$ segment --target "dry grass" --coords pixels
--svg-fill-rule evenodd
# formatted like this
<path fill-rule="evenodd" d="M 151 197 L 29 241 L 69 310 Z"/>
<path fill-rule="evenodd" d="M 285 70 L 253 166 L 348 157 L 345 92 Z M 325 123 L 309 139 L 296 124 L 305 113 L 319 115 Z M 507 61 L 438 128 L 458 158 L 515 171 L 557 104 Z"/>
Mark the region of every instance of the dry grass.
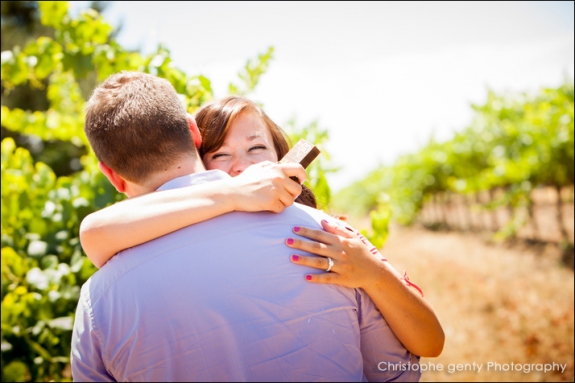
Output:
<path fill-rule="evenodd" d="M 443 365 L 444 371 L 428 371 L 423 374 L 422 381 L 573 381 L 574 377 L 574 275 L 572 270 L 561 266 L 558 255 L 551 247 L 543 256 L 531 249 L 513 249 L 487 244 L 479 235 L 469 234 L 432 232 L 420 229 L 393 228 L 389 239 L 383 252 L 399 271 L 407 269 L 410 279 L 421 286 L 440 319 L 446 334 L 446 343 L 442 355 L 437 358 L 422 358 L 421 364 L 435 369 Z M 488 366 L 489 362 L 504 364 L 544 364 L 553 363 L 567 365 L 565 372 L 540 372 L 496 371 Z M 467 365 L 468 371 L 449 373 L 448 367 L 459 364 Z"/>

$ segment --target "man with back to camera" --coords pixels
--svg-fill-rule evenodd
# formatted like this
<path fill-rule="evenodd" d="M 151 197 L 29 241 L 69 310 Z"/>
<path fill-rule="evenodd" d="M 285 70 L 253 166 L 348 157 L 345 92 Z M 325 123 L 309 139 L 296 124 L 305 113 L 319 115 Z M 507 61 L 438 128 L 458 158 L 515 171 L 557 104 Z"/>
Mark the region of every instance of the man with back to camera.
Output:
<path fill-rule="evenodd" d="M 314 209 L 295 204 L 280 213 L 231 213 L 190 226 L 128 250 L 113 258 L 83 285 L 77 309 L 72 340 L 71 362 L 74 381 L 389 381 L 416 381 L 421 376 L 417 368 L 378 369 L 378 365 L 411 366 L 419 362 L 398 341 L 371 300 L 362 290 L 330 285 L 316 285 L 303 282 L 306 270 L 289 262 L 290 250 L 284 244 L 284 239 L 291 235 L 294 224 L 321 229 L 320 221 L 330 217 Z M 113 75 L 97 88 L 88 102 L 85 130 L 105 174 L 118 190 L 132 197 L 150 192 L 200 184 L 230 176 L 218 170 L 206 171 L 196 149 L 201 143 L 200 133 L 169 82 L 148 74 L 128 72 Z"/>

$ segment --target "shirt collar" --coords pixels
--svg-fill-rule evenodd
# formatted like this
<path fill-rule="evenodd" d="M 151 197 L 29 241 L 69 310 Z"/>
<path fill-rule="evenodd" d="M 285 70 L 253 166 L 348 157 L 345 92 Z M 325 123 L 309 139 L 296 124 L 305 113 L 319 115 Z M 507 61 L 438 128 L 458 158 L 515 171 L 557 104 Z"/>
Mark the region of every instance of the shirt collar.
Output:
<path fill-rule="evenodd" d="M 193 174 L 182 176 L 171 180 L 165 183 L 156 190 L 159 191 L 180 188 L 188 186 L 197 185 L 227 178 L 231 178 L 228 174 L 220 170 L 215 170 L 205 171 Z"/>

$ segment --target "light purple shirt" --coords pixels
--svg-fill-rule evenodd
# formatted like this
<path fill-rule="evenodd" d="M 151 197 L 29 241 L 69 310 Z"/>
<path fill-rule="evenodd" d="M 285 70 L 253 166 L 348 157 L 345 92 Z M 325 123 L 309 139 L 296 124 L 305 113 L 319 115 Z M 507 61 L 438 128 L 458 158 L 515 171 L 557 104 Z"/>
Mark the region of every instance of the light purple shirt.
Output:
<path fill-rule="evenodd" d="M 418 358 L 410 354 L 396 338 L 370 299 L 362 290 L 330 285 L 311 284 L 304 279 L 305 273 L 318 273 L 318 270 L 291 264 L 290 257 L 293 251 L 285 245 L 285 239 L 294 235 L 292 229 L 295 225 L 319 228 L 321 219 L 334 219 L 321 212 L 295 203 L 282 213 L 231 213 L 188 227 L 119 253 L 89 279 L 82 288 L 73 331 L 71 361 L 74 381 L 405 381 L 419 381 Z M 225 172 L 211 171 L 173 179 L 160 189 L 171 189 L 228 177 Z"/>

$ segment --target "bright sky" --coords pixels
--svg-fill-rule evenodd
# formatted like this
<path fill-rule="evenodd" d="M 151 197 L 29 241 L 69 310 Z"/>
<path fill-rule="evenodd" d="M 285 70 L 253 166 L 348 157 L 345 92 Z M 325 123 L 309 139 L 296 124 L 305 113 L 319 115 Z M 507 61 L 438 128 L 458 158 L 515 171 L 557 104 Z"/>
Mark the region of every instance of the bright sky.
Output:
<path fill-rule="evenodd" d="M 484 103 L 488 89 L 499 91 L 534 91 L 543 86 L 558 86 L 565 78 L 574 79 L 574 2 L 219 2 L 122 2 L 110 2 L 105 18 L 115 26 L 121 20 L 123 24 L 118 40 L 127 48 L 139 48 L 147 54 L 161 41 L 170 49 L 175 65 L 191 75 L 202 73 L 212 81 L 216 97 L 225 96 L 228 82 L 236 82 L 236 75 L 248 60 L 274 46 L 275 56 L 252 98 L 264 105 L 266 112 L 281 126 L 294 117 L 301 127 L 315 120 L 331 134 L 327 150 L 341 170 L 328 178 L 334 192 L 361 178 L 380 164 L 391 164 L 401 154 L 412 152 L 424 145 L 432 135 L 441 140 L 451 138 L 454 131 L 464 128 L 472 118 L 471 103 Z"/>

